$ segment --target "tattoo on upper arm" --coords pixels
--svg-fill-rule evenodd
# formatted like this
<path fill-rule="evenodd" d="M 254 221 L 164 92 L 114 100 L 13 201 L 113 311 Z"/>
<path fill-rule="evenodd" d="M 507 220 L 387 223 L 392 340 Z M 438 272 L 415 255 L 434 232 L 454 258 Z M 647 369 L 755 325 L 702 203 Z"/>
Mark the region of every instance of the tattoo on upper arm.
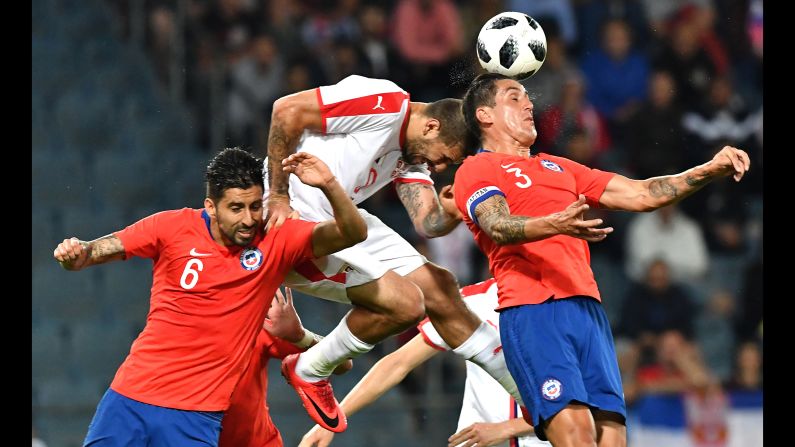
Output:
<path fill-rule="evenodd" d="M 652 180 L 649 184 L 649 191 L 651 196 L 656 198 L 665 196 L 674 198 L 678 196 L 678 191 L 676 187 L 668 179 L 662 178 L 664 179 L 660 179 Z"/>
<path fill-rule="evenodd" d="M 287 181 L 275 181 L 275 180 L 288 178 L 281 169 L 281 161 L 288 156 L 295 145 L 295 138 L 287 134 L 281 124 L 277 124 L 272 125 L 269 133 L 268 142 L 268 175 L 271 191 L 276 194 L 286 194 L 288 187 Z"/>
<path fill-rule="evenodd" d="M 525 223 L 531 218 L 523 216 L 512 216 L 506 200 L 500 196 L 493 196 L 476 206 L 475 213 L 478 219 L 479 226 L 498 244 L 509 244 L 525 241 Z"/>
<path fill-rule="evenodd" d="M 420 183 L 398 183 L 396 190 L 401 201 L 408 212 L 411 219 L 414 220 L 419 214 L 420 209 L 423 204 L 421 197 L 422 190 L 432 188 L 429 185 Z"/>
<path fill-rule="evenodd" d="M 423 195 L 433 197 L 436 195 L 431 185 L 420 183 L 399 183 L 396 189 L 400 199 L 409 214 L 412 221 L 416 220 L 418 216 L 422 215 L 423 209 L 430 209 L 423 218 L 421 224 L 423 230 L 426 235 L 430 237 L 435 237 L 449 233 L 460 221 L 456 219 L 451 219 L 444 211 L 438 202 L 429 204 L 424 201 Z"/>

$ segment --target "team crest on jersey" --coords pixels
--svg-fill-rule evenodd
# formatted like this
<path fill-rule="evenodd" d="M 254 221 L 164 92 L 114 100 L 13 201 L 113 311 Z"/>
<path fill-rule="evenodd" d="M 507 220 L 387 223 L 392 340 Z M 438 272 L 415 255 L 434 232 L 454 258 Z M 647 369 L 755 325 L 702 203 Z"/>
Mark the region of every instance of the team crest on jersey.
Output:
<path fill-rule="evenodd" d="M 562 172 L 563 170 L 558 164 L 549 160 L 543 159 L 541 162 L 542 166 L 552 171 L 557 172 Z"/>
<path fill-rule="evenodd" d="M 258 248 L 247 248 L 241 253 L 240 258 L 240 262 L 242 267 L 247 270 L 252 271 L 258 269 L 261 265 L 263 260 L 263 256 L 261 252 Z"/>
<path fill-rule="evenodd" d="M 561 396 L 562 392 L 562 386 L 561 382 L 553 378 L 549 378 L 542 384 L 541 389 L 543 397 L 547 400 L 553 401 L 557 399 Z"/>

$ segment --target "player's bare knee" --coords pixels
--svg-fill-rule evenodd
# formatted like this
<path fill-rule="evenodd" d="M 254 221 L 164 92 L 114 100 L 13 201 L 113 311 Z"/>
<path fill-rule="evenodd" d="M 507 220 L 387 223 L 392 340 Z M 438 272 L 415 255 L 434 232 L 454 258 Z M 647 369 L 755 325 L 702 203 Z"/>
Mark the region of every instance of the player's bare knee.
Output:
<path fill-rule="evenodd" d="M 392 307 L 392 317 L 396 324 L 403 327 L 408 328 L 415 325 L 425 317 L 425 306 L 422 292 L 418 286 L 406 280 L 404 286 L 396 291 Z"/>
<path fill-rule="evenodd" d="M 458 302 L 459 288 L 457 280 L 453 274 L 448 270 L 431 263 L 424 265 L 424 270 L 421 275 L 418 284 L 422 290 L 424 296 L 426 311 L 430 313 L 445 313 L 445 309 L 453 307 Z"/>

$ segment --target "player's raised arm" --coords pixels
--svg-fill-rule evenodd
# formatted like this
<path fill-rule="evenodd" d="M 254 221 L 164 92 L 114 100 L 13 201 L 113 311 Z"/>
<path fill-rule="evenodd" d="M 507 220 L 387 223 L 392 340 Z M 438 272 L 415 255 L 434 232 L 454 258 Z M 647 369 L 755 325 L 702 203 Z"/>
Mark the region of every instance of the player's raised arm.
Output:
<path fill-rule="evenodd" d="M 607 209 L 645 212 L 654 210 L 677 202 L 694 193 L 713 180 L 732 175 L 735 181 L 740 181 L 750 167 L 750 159 L 745 151 L 729 146 L 725 146 L 710 161 L 690 169 L 679 174 L 649 178 L 645 180 L 634 180 L 618 175 L 614 176 L 607 184 L 605 190 L 599 200 L 599 204 Z"/>
<path fill-rule="evenodd" d="M 424 237 L 431 238 L 445 235 L 452 231 L 461 221 L 460 213 L 450 213 L 441 203 L 433 186 L 429 184 L 416 182 L 398 182 L 395 187 L 401 201 L 408 212 L 416 231 Z M 443 188 L 440 194 L 449 193 L 452 186 L 448 185 Z"/>
<path fill-rule="evenodd" d="M 114 235 L 112 234 L 90 241 L 82 241 L 75 237 L 66 239 L 57 246 L 53 253 L 54 257 L 65 270 L 77 271 L 89 266 L 124 259 L 125 255 L 124 247 L 120 239 Z"/>
<path fill-rule="evenodd" d="M 314 229 L 312 234 L 313 254 L 317 257 L 326 255 L 354 245 L 365 240 L 367 236 L 367 225 L 356 207 L 323 161 L 305 151 L 288 156 L 283 162 L 283 172 L 293 173 L 305 184 L 319 188 L 329 200 L 334 213 L 334 220 L 330 220 L 319 223 Z"/>
<path fill-rule="evenodd" d="M 316 92 L 312 89 L 285 96 L 274 102 L 268 141 L 267 153 L 268 157 L 268 175 L 270 190 L 267 205 L 267 230 L 275 225 L 280 226 L 292 211 L 289 205 L 288 179 L 289 175 L 282 170 L 282 161 L 295 152 L 303 131 L 307 129 L 315 131 L 321 130 L 322 118 Z"/>
<path fill-rule="evenodd" d="M 424 342 L 421 335 L 417 335 L 402 347 L 379 360 L 346 396 L 340 404 L 346 415 L 350 416 L 373 402 L 404 379 L 409 372 L 439 352 Z M 316 425 L 304 435 L 298 447 L 328 447 L 335 434 Z"/>
<path fill-rule="evenodd" d="M 511 214 L 505 197 L 498 194 L 490 197 L 477 205 L 474 211 L 479 226 L 498 245 L 518 244 L 540 240 L 557 235 L 566 235 L 586 240 L 590 242 L 597 242 L 602 240 L 614 230 L 610 227 L 604 228 L 597 228 L 604 222 L 600 219 L 583 220 L 583 213 L 589 209 L 584 195 L 580 195 L 579 199 L 560 212 L 540 217 L 531 217 Z"/>

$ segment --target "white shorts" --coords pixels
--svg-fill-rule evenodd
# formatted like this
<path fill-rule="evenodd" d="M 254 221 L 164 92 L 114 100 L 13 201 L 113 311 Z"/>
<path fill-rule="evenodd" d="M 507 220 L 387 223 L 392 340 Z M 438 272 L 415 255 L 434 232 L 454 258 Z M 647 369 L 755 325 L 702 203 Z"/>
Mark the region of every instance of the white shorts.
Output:
<path fill-rule="evenodd" d="M 409 243 L 375 216 L 362 209 L 358 209 L 367 224 L 368 236 L 366 240 L 354 246 L 324 257 L 297 265 L 287 276 L 284 282 L 289 287 L 313 296 L 343 303 L 350 303 L 345 289 L 373 281 L 381 277 L 390 269 L 403 277 L 429 261 Z"/>

